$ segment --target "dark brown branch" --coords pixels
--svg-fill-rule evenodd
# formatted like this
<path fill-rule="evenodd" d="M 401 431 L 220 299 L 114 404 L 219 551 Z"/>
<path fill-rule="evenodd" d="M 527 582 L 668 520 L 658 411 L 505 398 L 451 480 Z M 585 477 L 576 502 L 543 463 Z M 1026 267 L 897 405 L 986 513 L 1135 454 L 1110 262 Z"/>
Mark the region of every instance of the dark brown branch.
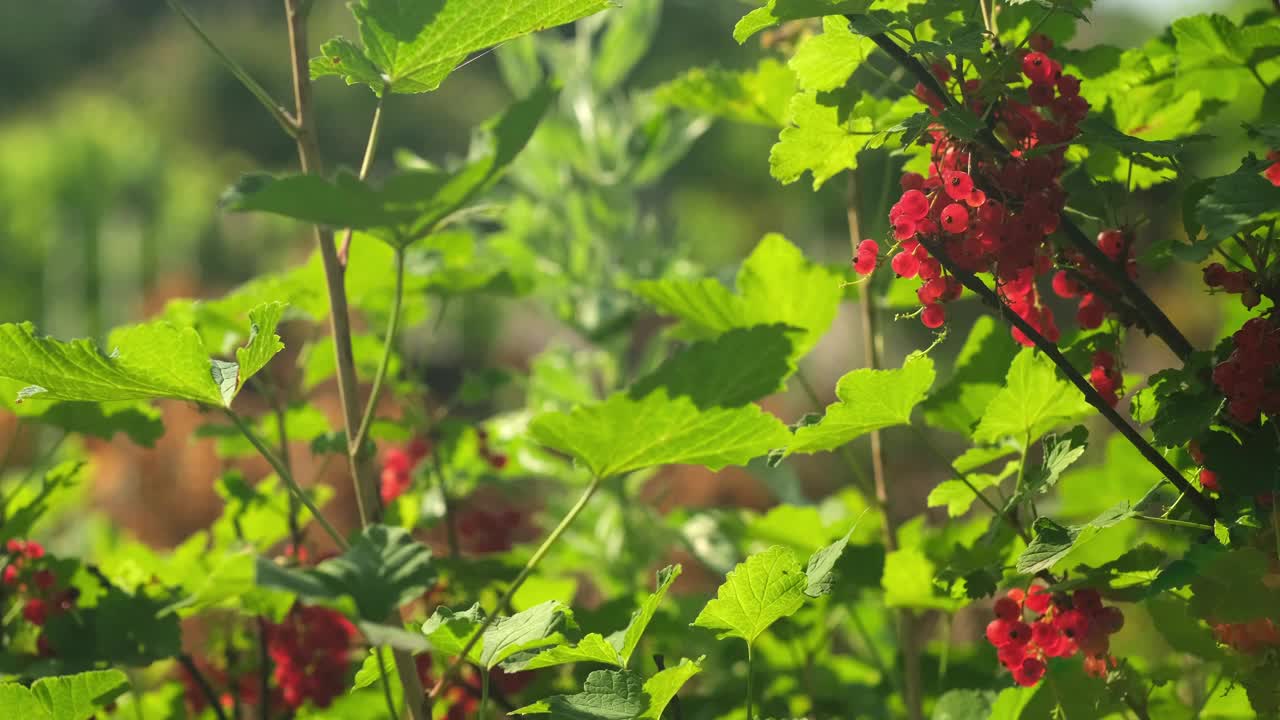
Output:
<path fill-rule="evenodd" d="M 1082 394 L 1087 402 L 1101 414 L 1172 484 L 1191 499 L 1208 518 L 1212 519 L 1218 516 L 1214 503 L 1194 487 L 1131 425 L 1107 402 L 1078 370 L 1074 368 L 1058 347 L 998 298 L 996 293 L 972 273 L 966 272 L 957 267 L 939 244 L 928 240 L 921 242 L 947 271 L 1032 341 L 1036 347 L 1048 357 Z"/>
<path fill-rule="evenodd" d="M 204 675 L 198 668 L 190 655 L 184 654 L 177 655 L 177 659 L 187 673 L 197 685 L 208 701 L 215 715 L 218 720 L 228 720 L 225 712 L 221 705 L 219 696 Z"/>
<path fill-rule="evenodd" d="M 1180 360 L 1185 362 L 1194 351 L 1194 347 L 1168 317 L 1141 288 L 1129 277 L 1124 268 L 1107 257 L 1065 213 L 1060 214 L 1059 227 L 1070 244 L 1076 248 L 1089 263 L 1097 267 L 1116 285 L 1144 319 L 1141 327 L 1160 338 Z M 874 43 L 949 107 L 955 106 L 955 101 L 931 72 L 916 58 L 885 34 L 879 33 L 869 36 Z M 1011 157 L 1008 150 L 988 127 L 977 131 L 980 142 L 1002 158 Z"/>

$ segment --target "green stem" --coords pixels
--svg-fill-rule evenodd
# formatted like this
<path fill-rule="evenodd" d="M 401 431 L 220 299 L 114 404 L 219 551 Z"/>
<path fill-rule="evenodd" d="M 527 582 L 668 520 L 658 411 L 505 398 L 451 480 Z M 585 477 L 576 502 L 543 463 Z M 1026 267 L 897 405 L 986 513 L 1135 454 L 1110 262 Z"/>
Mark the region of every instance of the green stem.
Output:
<path fill-rule="evenodd" d="M 274 452 L 261 440 L 243 418 L 230 409 L 225 409 L 225 413 L 245 437 L 255 448 L 263 458 L 267 460 L 279 477 L 285 482 L 289 489 L 307 509 L 340 549 L 345 550 L 350 546 L 346 540 L 320 511 L 311 499 L 297 483 L 291 472 Z"/>
<path fill-rule="evenodd" d="M 1143 515 L 1135 515 L 1134 518 L 1140 520 L 1156 524 L 1193 529 L 1203 531 L 1213 532 L 1213 527 L 1205 524 L 1162 517 Z"/>
<path fill-rule="evenodd" d="M 404 293 L 405 261 L 405 251 L 401 248 L 395 248 L 395 286 L 382 355 L 374 377 L 369 397 L 358 428 L 348 448 L 353 457 L 358 455 L 364 443 L 376 411 L 377 404 L 387 373 L 394 347 L 400 319 Z"/>
<path fill-rule="evenodd" d="M 490 671 L 486 669 L 481 669 L 481 697 L 478 716 L 480 720 L 485 720 L 488 716 L 488 706 L 490 687 Z"/>
<path fill-rule="evenodd" d="M 384 655 L 384 648 L 378 645 L 375 649 L 375 660 L 378 664 L 380 676 L 380 684 L 383 690 L 384 697 L 389 713 L 388 720 L 393 720 L 400 717 L 392 692 L 389 676 L 386 666 Z"/>
<path fill-rule="evenodd" d="M 359 179 L 363 180 L 367 178 L 376 152 L 381 133 L 382 117 L 386 99 L 390 92 L 389 84 L 384 83 L 376 105 L 359 173 Z M 345 231 L 338 253 L 341 263 L 345 266 L 348 259 L 349 248 L 352 238 L 353 230 L 349 228 Z"/>
<path fill-rule="evenodd" d="M 281 104 L 272 98 L 269 92 L 259 83 L 240 65 L 217 45 L 188 10 L 177 0 L 165 0 L 169 7 L 181 17 L 198 37 L 229 71 L 258 101 L 266 109 L 289 137 L 297 137 L 299 129 L 297 121 L 286 112 Z"/>
<path fill-rule="evenodd" d="M 753 681 L 752 662 L 753 658 L 751 645 L 748 642 L 747 647 L 748 654 L 747 663 L 746 688 L 746 720 L 752 720 L 753 714 Z"/>
<path fill-rule="evenodd" d="M 603 480 L 595 476 L 575 503 L 529 559 L 498 602 L 497 609 L 508 606 L 513 596 L 532 573 L 551 548 L 571 525 L 597 491 L 601 487 Z M 499 615 L 497 611 L 487 617 L 450 664 L 430 692 L 429 697 L 436 698 L 459 669 L 472 649 Z"/>
<path fill-rule="evenodd" d="M 1266 92 L 1270 92 L 1270 86 L 1262 77 L 1257 68 L 1254 64 L 1245 65 L 1252 75 Z"/>

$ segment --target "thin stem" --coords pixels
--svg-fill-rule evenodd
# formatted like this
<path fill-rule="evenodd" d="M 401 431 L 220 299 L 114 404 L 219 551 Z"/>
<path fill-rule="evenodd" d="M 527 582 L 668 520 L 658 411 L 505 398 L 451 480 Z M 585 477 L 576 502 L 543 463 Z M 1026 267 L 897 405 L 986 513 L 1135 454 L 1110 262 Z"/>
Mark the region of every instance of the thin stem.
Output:
<path fill-rule="evenodd" d="M 343 267 L 331 232 L 317 225 L 314 231 L 324 269 L 330 312 L 330 327 L 335 349 L 339 397 L 342 405 L 350 469 L 362 528 L 375 521 L 380 513 L 380 500 L 376 480 L 365 472 L 363 458 L 352 450 L 354 436 L 360 423 L 360 410 Z M 307 41 L 307 15 L 311 7 L 311 0 L 284 0 L 288 29 L 297 132 L 295 138 L 302 173 L 319 174 L 322 170 L 312 102 Z M 431 715 L 412 654 L 403 650 L 393 649 L 393 655 L 401 681 L 405 704 L 414 720 L 429 720 Z M 399 612 L 392 612 L 392 621 L 399 622 Z"/>
<path fill-rule="evenodd" d="M 179 662 L 205 696 L 217 720 L 228 720 L 227 715 L 221 705 L 220 699 L 208 680 L 195 664 L 190 655 L 184 653 L 177 656 Z"/>
<path fill-rule="evenodd" d="M 490 686 L 490 671 L 486 669 L 481 669 L 481 696 L 478 714 L 479 720 L 485 720 L 488 716 L 488 706 Z"/>
<path fill-rule="evenodd" d="M 1099 249 L 1070 218 L 1065 211 L 1060 214 L 1059 226 L 1069 241 L 1089 263 L 1102 271 L 1123 293 L 1146 320 L 1143 326 L 1162 340 L 1177 357 L 1185 362 L 1194 351 L 1194 347 L 1155 303 L 1129 276 L 1124 267 L 1114 262 Z M 935 93 L 947 107 L 955 106 L 955 100 L 924 65 L 907 51 L 884 34 L 875 34 L 868 37 L 880 48 L 909 72 L 928 89 Z M 988 127 L 978 130 L 978 139 L 1001 158 L 1009 158 L 1009 151 Z"/>
<path fill-rule="evenodd" d="M 1190 720 L 1198 720 L 1202 714 L 1204 709 L 1212 698 L 1223 679 L 1224 675 L 1220 672 L 1216 677 L 1203 696 L 1196 704 L 1194 711 L 1190 717 Z"/>
<path fill-rule="evenodd" d="M 1133 518 L 1156 524 L 1213 532 L 1213 527 L 1205 524 L 1155 516 L 1143 515 L 1135 515 Z"/>
<path fill-rule="evenodd" d="M 1045 338 L 1039 331 L 1000 300 L 996 293 L 972 273 L 960 270 L 938 243 L 927 241 L 922 243 L 947 271 L 996 311 L 1008 322 L 1015 326 L 1041 350 L 1077 388 L 1088 402 L 1110 423 L 1174 486 L 1189 497 L 1208 518 L 1217 518 L 1217 511 L 1213 502 L 1194 487 L 1132 426 L 1115 411 L 1080 372 L 1075 369 L 1054 343 Z"/>
<path fill-rule="evenodd" d="M 745 704 L 746 710 L 746 720 L 752 720 L 753 716 L 753 657 L 751 645 L 748 642 L 747 647 L 748 658 L 747 659 L 746 684 L 746 700 Z"/>
<path fill-rule="evenodd" d="M 460 557 L 460 546 L 459 537 L 456 525 L 456 517 L 453 511 L 452 500 L 448 491 L 445 471 L 437 453 L 432 452 L 432 469 L 436 477 L 443 507 L 447 542 L 451 559 Z"/>
<path fill-rule="evenodd" d="M 385 662 L 383 645 L 375 647 L 375 660 L 378 664 L 380 676 L 380 684 L 382 688 L 385 702 L 389 712 L 388 718 L 392 720 L 400 717 L 392 692 L 391 685 Z"/>
<path fill-rule="evenodd" d="M 359 180 L 367 179 L 376 152 L 381 133 L 382 117 L 386 99 L 390 94 L 390 85 L 384 83 L 376 105 L 365 150 L 359 171 Z M 345 230 L 338 254 L 340 261 L 344 267 L 347 263 L 350 244 L 352 239 L 353 230 L 349 228 Z"/>
<path fill-rule="evenodd" d="M 903 653 L 903 697 L 910 720 L 920 720 L 924 717 L 920 651 L 914 642 L 915 630 L 914 616 L 907 610 L 898 610 L 897 617 L 899 643 Z M 893 515 L 887 486 L 881 432 L 874 429 L 870 434 L 870 447 L 874 496 L 883 516 L 883 541 L 887 553 L 896 550 L 896 522 Z M 875 296 L 868 285 L 860 294 L 860 307 L 862 319 L 862 342 L 864 349 L 864 367 L 874 370 L 880 369 L 879 336 L 876 320 L 877 312 Z M 846 217 L 851 247 L 855 253 L 861 237 L 858 203 L 858 189 L 856 171 L 849 171 L 846 194 Z"/>
<path fill-rule="evenodd" d="M 217 45 L 179 0 L 165 0 L 169 7 L 181 17 L 198 37 L 214 54 L 226 68 L 259 102 L 290 137 L 297 137 L 299 123 L 277 102 L 263 86 L 259 83 L 240 65 Z"/>
<path fill-rule="evenodd" d="M 1263 78 L 1257 68 L 1254 64 L 1245 65 L 1252 75 L 1266 92 L 1270 92 L 1270 86 Z"/>
<path fill-rule="evenodd" d="M 377 404 L 395 347 L 395 342 L 400 319 L 404 293 L 405 263 L 405 251 L 397 246 L 394 256 L 395 288 L 385 337 L 383 350 L 361 421 L 352 441 L 349 445 L 349 452 L 354 455 L 358 454 L 362 448 L 377 408 Z"/>
<path fill-rule="evenodd" d="M 507 606 L 516 592 L 533 572 L 544 557 L 579 515 L 602 484 L 603 480 L 597 476 L 590 483 L 575 503 L 530 558 L 498 602 L 497 607 L 502 608 Z M 430 692 L 429 696 L 434 699 L 442 692 L 461 666 L 471 650 L 499 615 L 495 612 L 487 617 L 450 664 Z"/>
<path fill-rule="evenodd" d="M 293 467 L 291 461 L 290 445 L 287 424 L 287 411 L 279 396 L 271 388 L 269 383 L 260 383 L 260 387 L 272 406 L 274 416 L 275 416 L 280 448 L 279 456 L 283 466 L 292 475 Z M 303 536 L 299 523 L 298 513 L 300 505 L 295 494 L 291 492 L 288 496 L 287 520 L 290 539 L 295 554 L 299 551 L 303 542 Z"/>
<path fill-rule="evenodd" d="M 230 409 L 226 409 L 225 413 L 244 436 L 267 461 L 293 494 L 298 498 L 339 548 L 346 550 L 349 546 L 346 540 L 328 520 L 300 486 L 282 460 L 278 457 L 240 416 Z"/>

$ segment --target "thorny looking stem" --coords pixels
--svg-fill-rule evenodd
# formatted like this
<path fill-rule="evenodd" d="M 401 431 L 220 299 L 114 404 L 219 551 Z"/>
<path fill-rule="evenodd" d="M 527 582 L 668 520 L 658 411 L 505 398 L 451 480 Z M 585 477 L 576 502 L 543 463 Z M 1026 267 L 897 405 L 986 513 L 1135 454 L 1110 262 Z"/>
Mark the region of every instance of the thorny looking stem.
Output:
<path fill-rule="evenodd" d="M 602 478 L 595 477 L 575 503 L 529 559 L 521 571 L 513 581 L 497 604 L 498 609 L 508 606 L 513 596 L 532 573 L 544 557 L 578 516 L 602 484 Z M 446 688 L 448 683 L 457 672 L 470 652 L 500 614 L 496 611 L 487 616 L 443 673 L 428 695 L 434 699 Z"/>
<path fill-rule="evenodd" d="M 315 235 L 323 263 L 329 302 L 331 333 L 334 342 L 339 395 L 343 410 L 350 468 L 362 528 L 377 520 L 380 508 L 376 481 L 366 473 L 362 456 L 354 442 L 361 418 L 343 267 L 331 232 L 316 225 Z M 319 174 L 322 170 L 314 120 L 306 32 L 310 0 L 283 0 L 288 26 L 297 133 L 295 137 L 302 173 Z M 429 720 L 430 712 L 412 654 L 406 651 L 393 649 L 393 655 L 401 681 L 406 706 L 414 720 Z M 398 613 L 393 613 L 393 621 L 399 622 Z"/>

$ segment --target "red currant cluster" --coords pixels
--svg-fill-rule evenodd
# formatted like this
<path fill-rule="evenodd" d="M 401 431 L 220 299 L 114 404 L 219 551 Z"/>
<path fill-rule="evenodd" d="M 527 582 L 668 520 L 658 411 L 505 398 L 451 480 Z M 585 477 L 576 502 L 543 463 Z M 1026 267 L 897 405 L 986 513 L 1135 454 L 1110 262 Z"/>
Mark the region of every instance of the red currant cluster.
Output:
<path fill-rule="evenodd" d="M 1280 330 L 1268 318 L 1256 317 L 1247 321 L 1233 336 L 1234 348 L 1229 356 L 1214 368 L 1212 378 L 1217 387 L 1226 395 L 1228 412 L 1237 421 L 1247 424 L 1255 422 L 1263 412 L 1269 415 L 1280 414 L 1280 377 L 1276 376 L 1280 364 Z"/>
<path fill-rule="evenodd" d="M 1094 589 L 1076 590 L 1071 596 L 1050 594 L 1043 586 L 1032 585 L 1027 592 L 1014 588 L 995 602 L 994 610 L 996 617 L 986 628 L 986 637 L 997 649 L 1000 662 L 1012 672 L 1016 683 L 1025 687 L 1035 686 L 1046 672 L 1045 658 L 1070 657 L 1081 651 L 1085 655 L 1084 670 L 1094 677 L 1105 676 L 1107 669 L 1115 666 L 1115 660 L 1109 654 L 1109 636 L 1123 628 L 1124 618 L 1118 607 L 1103 605 L 1101 595 Z M 1030 624 L 1024 621 L 1024 609 L 1038 616 Z"/>
<path fill-rule="evenodd" d="M 1238 652 L 1246 654 L 1257 654 L 1265 652 L 1269 649 L 1280 647 L 1280 627 L 1270 619 L 1263 618 L 1244 623 L 1229 623 L 1215 624 L 1212 629 L 1218 641 L 1231 647 Z"/>
<path fill-rule="evenodd" d="M 1066 197 L 1059 180 L 1065 166 L 1065 148 L 1078 133 L 1078 125 L 1090 108 L 1079 94 L 1080 79 L 1062 73 L 1061 65 L 1045 54 L 1053 48 L 1051 40 L 1038 34 L 1031 39 L 1032 50 L 1019 56 L 1028 102 L 1005 95 L 992 109 L 981 96 L 982 80 L 954 78 L 945 64 L 935 64 L 932 71 L 943 87 L 956 90 L 975 113 L 995 118 L 995 130 L 1011 149 L 1009 158 L 985 156 L 979 147 L 949 135 L 940 124 L 930 127 L 925 142 L 932 144 L 929 177 L 907 172 L 901 179 L 902 195 L 889 212 L 893 235 L 900 245 L 890 264 L 899 276 L 922 279 L 917 295 L 924 309 L 920 318 L 927 327 L 937 327 L 946 320 L 942 304 L 960 297 L 963 287 L 946 274 L 924 245 L 940 244 L 959 268 L 969 272 L 989 272 L 996 278 L 1001 296 L 1016 313 L 1053 342 L 1060 336 L 1051 310 L 1042 304 L 1036 280 L 1054 267 L 1054 258 L 1046 238 L 1056 230 Z M 920 83 L 915 93 L 936 115 L 946 107 L 941 98 Z M 859 248 L 854 268 L 863 275 L 874 269 L 866 241 Z M 1014 337 L 1025 346 L 1033 343 L 1015 328 Z M 1095 313 L 1096 297 L 1085 303 Z"/>
<path fill-rule="evenodd" d="M 383 503 L 389 503 L 407 491 L 412 485 L 412 471 L 432 450 L 430 443 L 422 438 L 416 438 L 403 448 L 393 447 L 384 452 L 382 470 L 380 480 L 380 494 Z"/>
<path fill-rule="evenodd" d="M 6 560 L 2 575 L 3 584 L 14 589 L 19 597 L 23 598 L 22 617 L 33 626 L 43 627 L 52 616 L 74 611 L 80 590 L 73 587 L 59 588 L 59 579 L 47 563 L 45 550 L 41 544 L 32 540 L 11 539 L 5 544 Z M 42 632 L 36 639 L 37 653 L 43 657 L 51 657 L 56 654 L 46 635 Z"/>
<path fill-rule="evenodd" d="M 283 701 L 289 708 L 297 709 L 309 700 L 318 708 L 328 707 L 336 697 L 344 692 L 346 676 L 350 663 L 350 648 L 356 636 L 355 628 L 342 614 L 328 608 L 296 604 L 280 624 L 268 623 L 266 637 L 268 654 L 274 664 L 273 677 L 281 692 Z"/>
<path fill-rule="evenodd" d="M 1104 350 L 1097 350 L 1092 357 L 1092 366 L 1090 374 L 1090 382 L 1106 402 L 1113 407 L 1118 403 L 1123 386 L 1123 378 L 1116 358 L 1111 352 Z"/>
<path fill-rule="evenodd" d="M 1264 173 L 1266 178 L 1275 186 L 1280 186 L 1280 150 L 1272 150 L 1267 153 L 1267 158 L 1272 164 L 1268 166 Z"/>
<path fill-rule="evenodd" d="M 1243 305 L 1250 310 L 1261 302 L 1261 296 L 1256 285 L 1256 273 L 1246 269 L 1235 271 L 1229 271 L 1220 263 L 1212 263 L 1203 269 L 1203 278 L 1206 285 L 1212 289 L 1221 289 L 1230 294 L 1239 294 Z"/>

